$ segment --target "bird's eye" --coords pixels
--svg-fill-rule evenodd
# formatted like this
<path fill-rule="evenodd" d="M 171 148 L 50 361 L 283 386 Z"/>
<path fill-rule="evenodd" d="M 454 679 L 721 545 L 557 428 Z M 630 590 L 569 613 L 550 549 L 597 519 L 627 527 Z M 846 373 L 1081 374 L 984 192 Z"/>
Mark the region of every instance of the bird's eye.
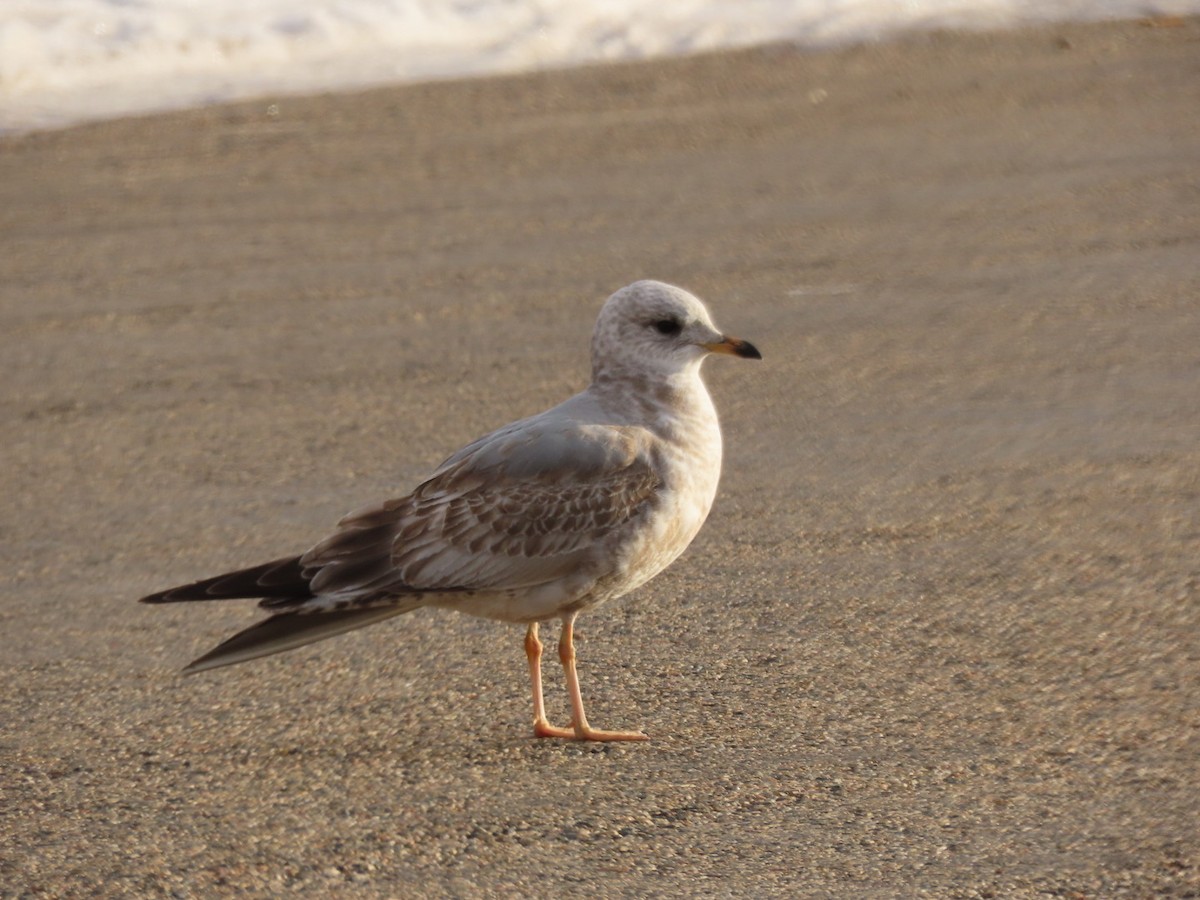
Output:
<path fill-rule="evenodd" d="M 678 335 L 682 330 L 682 326 L 678 321 L 671 319 L 663 319 L 652 322 L 652 327 L 662 335 L 671 336 Z"/>

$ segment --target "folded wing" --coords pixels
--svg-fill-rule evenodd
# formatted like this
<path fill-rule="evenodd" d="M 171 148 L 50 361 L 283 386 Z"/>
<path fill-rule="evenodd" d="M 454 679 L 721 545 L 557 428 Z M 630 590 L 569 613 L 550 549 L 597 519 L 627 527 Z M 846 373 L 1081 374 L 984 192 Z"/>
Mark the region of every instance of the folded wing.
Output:
<path fill-rule="evenodd" d="M 450 460 L 411 495 L 359 510 L 342 519 L 336 532 L 299 559 L 314 598 L 353 597 L 363 604 L 402 594 L 518 590 L 546 584 L 573 571 L 612 557 L 601 548 L 653 508 L 661 482 L 650 465 L 648 436 L 640 430 L 611 427 L 557 431 L 551 425 L 526 424 L 521 429 L 505 429 L 465 449 Z M 296 605 L 281 597 L 265 600 L 264 606 L 279 608 Z"/>

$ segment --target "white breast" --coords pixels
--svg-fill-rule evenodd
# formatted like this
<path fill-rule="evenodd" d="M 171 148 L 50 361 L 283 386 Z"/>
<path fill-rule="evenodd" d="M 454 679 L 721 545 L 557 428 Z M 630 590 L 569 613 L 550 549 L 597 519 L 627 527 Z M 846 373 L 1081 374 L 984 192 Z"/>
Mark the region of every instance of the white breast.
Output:
<path fill-rule="evenodd" d="M 722 460 L 722 440 L 717 416 L 709 394 L 698 376 L 682 403 L 677 397 L 668 419 L 655 424 L 662 439 L 658 445 L 664 485 L 661 504 L 649 521 L 630 540 L 621 573 L 608 587 L 607 596 L 598 599 L 609 599 L 634 590 L 666 568 L 686 550 L 706 520 L 716 495 Z"/>

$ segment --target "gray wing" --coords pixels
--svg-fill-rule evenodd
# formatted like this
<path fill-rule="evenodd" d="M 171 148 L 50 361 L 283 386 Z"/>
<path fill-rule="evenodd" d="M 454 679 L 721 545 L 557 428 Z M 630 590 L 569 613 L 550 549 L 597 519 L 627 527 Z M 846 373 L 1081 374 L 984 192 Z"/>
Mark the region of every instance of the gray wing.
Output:
<path fill-rule="evenodd" d="M 316 600 L 350 601 L 356 605 L 405 593 L 518 590 L 548 583 L 582 567 L 600 567 L 595 574 L 603 574 L 604 543 L 620 539 L 624 529 L 644 518 L 655 504 L 662 483 L 652 463 L 653 438 L 643 429 L 629 426 L 585 425 L 551 416 L 519 422 L 475 442 L 447 460 L 435 474 L 410 495 L 356 511 L 341 521 L 336 532 L 299 558 Z M 289 603 L 267 599 L 265 607 L 286 607 Z"/>

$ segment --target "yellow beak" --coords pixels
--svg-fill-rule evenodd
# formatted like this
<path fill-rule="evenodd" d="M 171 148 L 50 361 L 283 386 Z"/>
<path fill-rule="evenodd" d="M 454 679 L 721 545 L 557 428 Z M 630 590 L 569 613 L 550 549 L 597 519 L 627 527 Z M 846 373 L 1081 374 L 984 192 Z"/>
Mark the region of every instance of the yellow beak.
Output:
<path fill-rule="evenodd" d="M 762 360 L 761 354 L 755 346 L 747 341 L 733 337 L 725 337 L 720 341 L 701 345 L 711 352 L 737 356 L 744 358 Z"/>

